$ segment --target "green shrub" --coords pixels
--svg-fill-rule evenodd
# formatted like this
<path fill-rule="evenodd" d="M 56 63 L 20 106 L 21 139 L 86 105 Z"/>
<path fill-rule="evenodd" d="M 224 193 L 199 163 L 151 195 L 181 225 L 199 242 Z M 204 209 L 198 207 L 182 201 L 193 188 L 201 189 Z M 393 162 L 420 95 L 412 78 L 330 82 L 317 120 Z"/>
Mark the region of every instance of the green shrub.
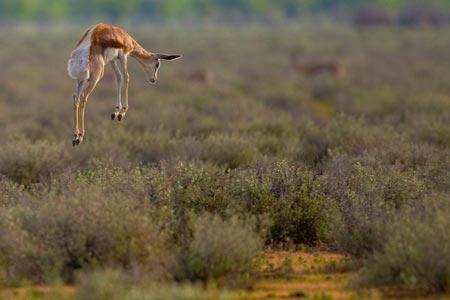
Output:
<path fill-rule="evenodd" d="M 262 248 L 262 240 L 254 231 L 253 226 L 247 223 L 240 221 L 236 216 L 228 220 L 222 220 L 219 216 L 204 215 L 195 220 L 192 230 L 192 240 L 187 247 L 184 247 L 179 250 L 173 272 L 176 279 L 181 280 L 201 281 L 206 282 L 209 280 L 225 280 L 229 283 L 238 283 L 255 270 L 255 259 Z"/>
<path fill-rule="evenodd" d="M 233 198 L 233 209 L 270 219 L 271 224 L 268 230 L 268 241 L 275 243 L 284 243 L 290 241 L 298 244 L 303 243 L 312 244 L 320 239 L 326 224 L 324 212 L 325 197 L 319 188 L 318 183 L 313 172 L 303 167 L 298 167 L 291 165 L 285 161 L 258 164 L 251 170 L 237 170 L 232 176 L 230 191 Z"/>
<path fill-rule="evenodd" d="M 157 277 L 164 258 L 166 243 L 165 231 L 160 228 L 156 222 L 156 215 L 150 207 L 144 203 L 127 198 L 107 196 L 91 188 L 90 190 L 75 191 L 73 195 L 59 196 L 51 195 L 48 199 L 35 201 L 6 210 L 1 210 L 3 222 L 1 230 L 8 233 L 0 239 L 0 254 L 2 264 L 6 269 L 10 280 L 28 279 L 34 282 L 45 282 L 53 278 L 61 278 L 66 281 L 72 281 L 77 270 L 110 265 L 120 266 L 126 269 L 138 264 L 143 268 L 153 269 Z"/>
<path fill-rule="evenodd" d="M 416 170 L 419 177 L 423 180 L 430 191 L 441 192 L 450 192 L 450 172 L 447 171 L 450 169 L 450 152 L 444 149 L 444 150 L 437 149 L 426 145 L 421 145 L 416 147 L 415 148 L 410 159 L 411 163 Z"/>
<path fill-rule="evenodd" d="M 256 147 L 251 138 L 243 136 L 217 135 L 209 136 L 204 142 L 205 144 L 202 159 L 206 161 L 210 161 L 218 164 L 226 168 L 235 168 L 247 165 L 253 161 L 257 153 Z"/>
<path fill-rule="evenodd" d="M 12 206 L 18 203 L 22 199 L 29 197 L 29 196 L 23 186 L 18 185 L 11 180 L 3 176 L 0 176 L 0 207 L 7 207 Z"/>
<path fill-rule="evenodd" d="M 260 123 L 252 124 L 247 133 L 255 138 L 255 142 L 259 152 L 264 155 L 271 157 L 290 157 L 295 150 L 296 146 L 298 143 L 298 134 L 293 126 L 292 121 L 286 120 L 278 120 L 275 122 Z"/>
<path fill-rule="evenodd" d="M 141 300 L 145 299 L 152 300 L 169 300 L 184 299 L 188 300 L 215 299 L 227 299 L 231 298 L 227 293 L 214 289 L 205 289 L 198 286 L 185 284 L 181 285 L 162 283 L 155 283 L 137 282 L 118 271 L 107 269 L 105 270 L 99 270 L 92 273 L 86 273 L 81 276 L 78 284 L 75 299 L 84 300 Z"/>
<path fill-rule="evenodd" d="M 389 127 L 375 126 L 369 124 L 362 118 L 357 118 L 343 114 L 332 120 L 332 121 L 326 129 L 325 135 L 329 143 L 329 147 L 333 153 L 346 154 L 354 156 L 359 156 L 365 153 L 372 153 L 381 149 L 385 150 L 388 149 L 393 151 L 394 153 L 402 139 L 402 137 Z"/>
<path fill-rule="evenodd" d="M 323 160 L 328 154 L 328 150 L 330 146 L 329 141 L 325 135 L 324 130 L 312 122 L 307 122 L 309 123 L 304 124 L 300 130 L 301 134 L 300 141 L 297 153 L 297 159 L 308 165 L 313 166 L 317 164 Z"/>
<path fill-rule="evenodd" d="M 426 143 L 446 148 L 450 147 L 450 130 L 448 124 L 447 125 L 444 116 L 432 121 L 425 117 L 417 118 L 416 122 L 412 123 L 412 128 L 409 128 L 408 133 L 410 133 L 411 137 L 414 141 Z"/>
<path fill-rule="evenodd" d="M 223 214 L 227 207 L 228 203 L 228 196 L 226 193 L 227 175 L 223 170 L 212 164 L 194 163 L 184 164 L 186 163 L 176 163 L 172 165 L 164 165 L 161 171 L 161 175 L 165 177 L 164 182 L 169 184 L 170 192 L 170 201 L 176 210 L 182 209 L 199 213 L 206 211 Z M 165 200 L 160 199 L 160 202 Z"/>
<path fill-rule="evenodd" d="M 75 299 L 84 300 L 124 300 L 127 296 L 127 285 L 130 285 L 126 281 L 125 276 L 118 271 L 110 269 L 106 269 L 104 270 L 98 270 L 91 273 L 85 273 L 80 276 Z"/>
<path fill-rule="evenodd" d="M 335 156 L 329 163 L 323 176 L 325 190 L 330 198 L 328 209 L 329 230 L 327 234 L 329 240 L 342 250 L 357 256 L 369 256 L 376 250 L 381 249 L 387 239 L 386 229 L 397 216 L 396 212 L 401 207 L 413 204 L 424 195 L 425 189 L 424 185 L 416 176 L 414 172 L 401 171 L 394 167 L 377 166 L 369 156 L 365 162 L 354 161 L 346 156 Z"/>
<path fill-rule="evenodd" d="M 126 145 L 130 159 L 138 161 L 144 164 L 152 163 L 156 163 L 163 159 L 168 159 L 174 151 L 177 141 L 171 138 L 168 132 L 160 130 L 155 132 L 141 132 L 123 133 L 120 139 L 120 142 Z"/>
<path fill-rule="evenodd" d="M 176 163 L 162 162 L 159 168 L 145 168 L 143 171 L 143 176 L 148 179 L 146 189 L 149 202 L 160 209 L 174 216 L 165 220 L 165 226 L 173 231 L 175 240 L 183 241 L 185 237 L 189 235 L 190 230 L 188 223 L 191 214 L 209 212 L 214 214 L 225 215 L 229 202 L 229 198 L 226 187 L 227 177 L 226 173 L 215 165 L 204 163 L 192 163 L 174 162 Z"/>
<path fill-rule="evenodd" d="M 18 283 L 25 279 L 26 275 L 31 277 L 35 275 L 34 268 L 29 264 L 28 257 L 33 256 L 37 251 L 36 247 L 33 243 L 33 236 L 31 235 L 19 225 L 20 220 L 18 218 L 14 209 L 7 209 L 3 208 L 0 213 L 0 283 Z"/>
<path fill-rule="evenodd" d="M 362 283 L 373 285 L 405 285 L 409 287 L 431 289 L 435 291 L 450 291 L 450 237 L 449 233 L 450 223 L 450 203 L 445 195 L 429 197 L 427 202 L 407 211 L 400 215 L 389 230 L 390 234 L 387 242 L 383 247 L 381 251 L 377 252 L 363 272 Z"/>
<path fill-rule="evenodd" d="M 55 144 L 49 144 L 44 141 L 34 143 L 24 140 L 8 144 L 0 148 L 0 173 L 10 179 L 20 184 L 27 186 L 37 183 L 48 183 L 53 177 L 58 175 L 62 170 L 68 166 L 68 157 L 61 145 Z"/>

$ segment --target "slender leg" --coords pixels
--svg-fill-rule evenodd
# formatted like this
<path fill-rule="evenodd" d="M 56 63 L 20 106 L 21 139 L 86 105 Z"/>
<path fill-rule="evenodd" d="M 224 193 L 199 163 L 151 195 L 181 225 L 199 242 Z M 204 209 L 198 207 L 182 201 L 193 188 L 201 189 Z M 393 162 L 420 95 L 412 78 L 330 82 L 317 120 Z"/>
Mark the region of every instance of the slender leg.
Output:
<path fill-rule="evenodd" d="M 74 104 L 73 108 L 74 116 L 74 138 L 72 142 L 73 146 L 75 146 L 77 142 L 79 134 L 78 121 L 78 115 L 79 103 L 79 99 L 74 96 Z"/>
<path fill-rule="evenodd" d="M 117 104 L 115 110 L 111 115 L 111 120 L 114 120 L 117 116 L 119 120 L 120 112 L 121 108 L 122 110 L 122 104 L 121 100 L 122 96 L 123 76 L 116 60 L 115 60 L 111 62 L 111 65 L 114 71 L 116 79 L 117 91 Z"/>
<path fill-rule="evenodd" d="M 85 134 L 85 120 L 84 122 L 85 109 L 88 98 L 95 88 L 97 84 L 101 78 L 103 74 L 102 72 L 101 75 L 92 77 L 91 78 L 92 81 L 90 81 L 88 86 L 85 91 L 85 92 L 81 98 L 79 112 L 80 110 L 80 121 L 79 119 L 80 127 L 80 142 L 82 142 L 84 138 Z"/>
<path fill-rule="evenodd" d="M 84 123 L 84 117 L 85 107 L 87 102 L 87 98 L 84 94 L 80 100 L 79 115 L 79 127 L 80 131 L 78 139 L 78 143 L 82 143 L 84 139 L 85 134 Z"/>
<path fill-rule="evenodd" d="M 73 146 L 77 145 L 78 138 L 80 133 L 79 128 L 79 117 L 78 119 L 79 112 L 79 108 L 80 98 L 82 94 L 84 89 L 86 88 L 87 80 L 79 80 L 77 84 L 77 88 L 76 92 L 73 96 L 74 106 L 73 105 L 74 125 L 74 133 Z"/>
<path fill-rule="evenodd" d="M 123 81 L 125 86 L 124 90 L 124 104 L 122 108 L 118 117 L 119 122 L 120 120 L 124 118 L 127 112 L 129 106 L 128 105 L 128 95 L 129 79 L 129 75 L 127 65 L 127 55 L 123 55 L 119 57 L 119 60 L 121 64 L 122 71 L 124 76 L 124 80 Z"/>
<path fill-rule="evenodd" d="M 85 108 L 89 95 L 92 93 L 100 79 L 103 77 L 104 71 L 104 64 L 103 57 L 98 56 L 92 60 L 92 71 L 89 80 L 85 89 L 84 90 L 82 95 L 80 99 L 79 116 L 78 114 L 79 132 L 78 139 L 73 143 L 76 145 L 80 144 L 83 141 L 85 134 L 84 118 Z"/>

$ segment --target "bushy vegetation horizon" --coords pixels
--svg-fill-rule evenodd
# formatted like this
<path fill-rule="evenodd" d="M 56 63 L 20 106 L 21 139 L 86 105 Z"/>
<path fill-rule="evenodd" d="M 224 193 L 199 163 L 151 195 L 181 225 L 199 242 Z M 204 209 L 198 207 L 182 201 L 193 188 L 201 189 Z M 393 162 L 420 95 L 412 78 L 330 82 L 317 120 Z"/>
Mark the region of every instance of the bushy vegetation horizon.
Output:
<path fill-rule="evenodd" d="M 93 20 L 101 18 L 116 20 L 134 20 L 138 19 L 169 20 L 176 18 L 215 19 L 232 20 L 267 17 L 293 19 L 319 13 L 333 13 L 339 11 L 350 11 L 365 8 L 376 8 L 394 12 L 413 7 L 426 7 L 446 10 L 450 9 L 450 3 L 446 0 L 335 0 L 280 0 L 276 1 L 266 0 L 173 0 L 130 0 L 126 1 L 112 0 L 54 0 L 50 1 L 44 0 L 0 0 L 0 20 L 10 21 L 15 20 L 36 20 L 40 21 L 57 20 Z"/>

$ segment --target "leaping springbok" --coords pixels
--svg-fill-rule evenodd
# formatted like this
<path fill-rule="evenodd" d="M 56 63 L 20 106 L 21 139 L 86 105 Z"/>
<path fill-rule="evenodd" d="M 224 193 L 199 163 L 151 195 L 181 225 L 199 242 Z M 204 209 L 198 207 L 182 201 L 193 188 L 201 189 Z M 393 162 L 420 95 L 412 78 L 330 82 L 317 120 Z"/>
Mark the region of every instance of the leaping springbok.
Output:
<path fill-rule="evenodd" d="M 73 97 L 74 103 L 73 109 L 74 119 L 74 133 L 73 146 L 79 145 L 83 140 L 85 135 L 84 118 L 84 113 L 87 100 L 101 78 L 103 77 L 105 65 L 110 63 L 115 73 L 117 85 L 117 104 L 115 109 L 111 116 L 112 120 L 116 119 L 120 121 L 123 119 L 128 109 L 128 96 L 129 74 L 127 70 L 127 62 L 128 56 L 134 57 L 142 67 L 150 83 L 156 83 L 158 71 L 162 60 L 172 60 L 182 57 L 179 55 L 172 55 L 157 53 L 153 53 L 146 50 L 122 28 L 106 24 L 97 24 L 86 31 L 72 52 L 68 64 L 68 72 L 69 76 L 77 81 L 77 87 Z M 124 92 L 123 103 L 122 100 L 122 92 Z"/>

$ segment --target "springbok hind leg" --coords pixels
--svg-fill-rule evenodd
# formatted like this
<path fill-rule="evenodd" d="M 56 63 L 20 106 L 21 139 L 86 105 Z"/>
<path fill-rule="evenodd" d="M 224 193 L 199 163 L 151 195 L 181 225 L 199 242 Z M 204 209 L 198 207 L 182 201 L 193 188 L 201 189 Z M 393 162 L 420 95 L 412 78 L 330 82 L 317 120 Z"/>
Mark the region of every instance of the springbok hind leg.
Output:
<path fill-rule="evenodd" d="M 78 139 L 77 145 L 83 142 L 85 135 L 85 119 L 84 121 L 85 111 L 86 105 L 88 98 L 95 88 L 97 84 L 101 78 L 103 74 L 103 73 L 97 75 L 90 78 L 89 83 L 81 98 L 80 102 L 79 113 L 79 127 L 80 131 Z"/>
<path fill-rule="evenodd" d="M 73 106 L 74 126 L 74 138 L 72 142 L 74 147 L 75 146 L 79 144 L 78 139 L 80 134 L 79 127 L 79 105 L 81 96 L 83 92 L 87 85 L 87 80 L 79 80 L 77 84 L 77 88 L 75 93 L 73 96 Z"/>
<path fill-rule="evenodd" d="M 83 142 L 85 135 L 85 127 L 84 116 L 86 104 L 89 96 L 92 93 L 100 79 L 102 78 L 103 74 L 103 69 L 104 65 L 100 64 L 99 67 L 94 69 L 96 71 L 91 74 L 86 87 L 81 95 L 80 100 L 78 111 L 78 115 L 79 133 L 77 138 L 73 142 L 74 146 L 78 145 Z"/>
<path fill-rule="evenodd" d="M 92 93 L 100 79 L 101 79 L 104 73 L 104 61 L 102 56 L 94 56 L 91 61 L 91 66 L 90 64 L 91 69 L 90 76 L 82 93 L 80 97 L 78 112 L 78 121 L 79 133 L 77 138 L 73 142 L 74 146 L 81 144 L 85 136 L 84 115 L 86 103 L 89 96 Z"/>

